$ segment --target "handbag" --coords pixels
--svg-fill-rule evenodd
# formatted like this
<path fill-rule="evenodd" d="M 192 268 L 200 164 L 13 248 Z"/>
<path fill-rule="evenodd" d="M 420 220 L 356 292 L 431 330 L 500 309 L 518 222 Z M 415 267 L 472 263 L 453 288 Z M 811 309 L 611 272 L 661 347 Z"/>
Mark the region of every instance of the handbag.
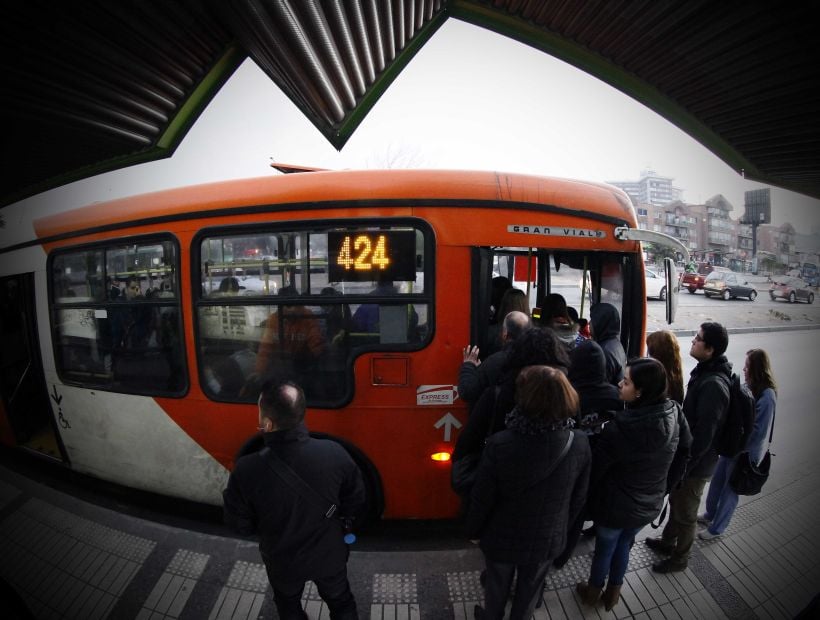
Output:
<path fill-rule="evenodd" d="M 769 449 L 773 438 L 774 418 L 773 414 L 768 447 L 760 463 L 756 464 L 752 461 L 749 451 L 744 449 L 735 459 L 734 466 L 729 481 L 730 488 L 738 495 L 756 495 L 760 492 L 769 475 L 772 455 Z"/>

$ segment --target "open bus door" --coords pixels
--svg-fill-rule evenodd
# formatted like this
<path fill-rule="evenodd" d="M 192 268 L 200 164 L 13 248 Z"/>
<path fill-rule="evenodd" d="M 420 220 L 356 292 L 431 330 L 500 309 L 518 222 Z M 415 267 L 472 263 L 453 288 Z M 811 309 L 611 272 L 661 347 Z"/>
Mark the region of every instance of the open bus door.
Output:
<path fill-rule="evenodd" d="M 35 320 L 34 275 L 29 273 L 0 278 L 0 335 L 3 345 L 0 349 L 0 439 L 5 444 L 19 446 L 54 459 L 63 460 L 63 454 L 51 413 L 48 391 L 45 382 Z"/>

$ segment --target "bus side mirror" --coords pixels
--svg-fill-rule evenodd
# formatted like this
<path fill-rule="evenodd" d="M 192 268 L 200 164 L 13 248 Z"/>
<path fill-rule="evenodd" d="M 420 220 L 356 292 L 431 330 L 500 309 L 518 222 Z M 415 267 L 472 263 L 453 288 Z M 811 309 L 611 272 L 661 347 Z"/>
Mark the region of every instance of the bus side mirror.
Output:
<path fill-rule="evenodd" d="M 678 303 L 678 296 L 680 288 L 680 281 L 677 275 L 674 261 L 668 257 L 664 259 L 664 266 L 665 284 L 667 293 L 665 301 L 666 303 L 666 320 L 668 324 L 673 324 L 676 315 Z"/>

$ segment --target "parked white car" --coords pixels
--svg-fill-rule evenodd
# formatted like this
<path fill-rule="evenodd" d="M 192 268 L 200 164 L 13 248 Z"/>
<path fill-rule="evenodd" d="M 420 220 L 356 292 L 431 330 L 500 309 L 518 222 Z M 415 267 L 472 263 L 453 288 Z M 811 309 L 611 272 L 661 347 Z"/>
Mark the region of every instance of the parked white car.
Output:
<path fill-rule="evenodd" d="M 647 298 L 656 298 L 662 301 L 666 299 L 667 293 L 666 283 L 664 275 L 660 274 L 653 270 L 647 268 L 645 271 L 645 288 Z"/>

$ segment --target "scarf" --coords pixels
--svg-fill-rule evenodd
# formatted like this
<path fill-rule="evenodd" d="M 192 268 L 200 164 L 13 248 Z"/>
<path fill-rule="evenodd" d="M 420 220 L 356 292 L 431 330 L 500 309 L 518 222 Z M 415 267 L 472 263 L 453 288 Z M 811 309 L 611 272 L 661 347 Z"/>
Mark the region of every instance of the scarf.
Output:
<path fill-rule="evenodd" d="M 543 435 L 549 432 L 561 430 L 571 430 L 575 424 L 571 417 L 560 421 L 554 421 L 548 422 L 542 418 L 538 418 L 527 416 L 521 413 L 516 406 L 505 416 L 505 426 L 511 430 L 520 434 L 527 435 Z"/>

